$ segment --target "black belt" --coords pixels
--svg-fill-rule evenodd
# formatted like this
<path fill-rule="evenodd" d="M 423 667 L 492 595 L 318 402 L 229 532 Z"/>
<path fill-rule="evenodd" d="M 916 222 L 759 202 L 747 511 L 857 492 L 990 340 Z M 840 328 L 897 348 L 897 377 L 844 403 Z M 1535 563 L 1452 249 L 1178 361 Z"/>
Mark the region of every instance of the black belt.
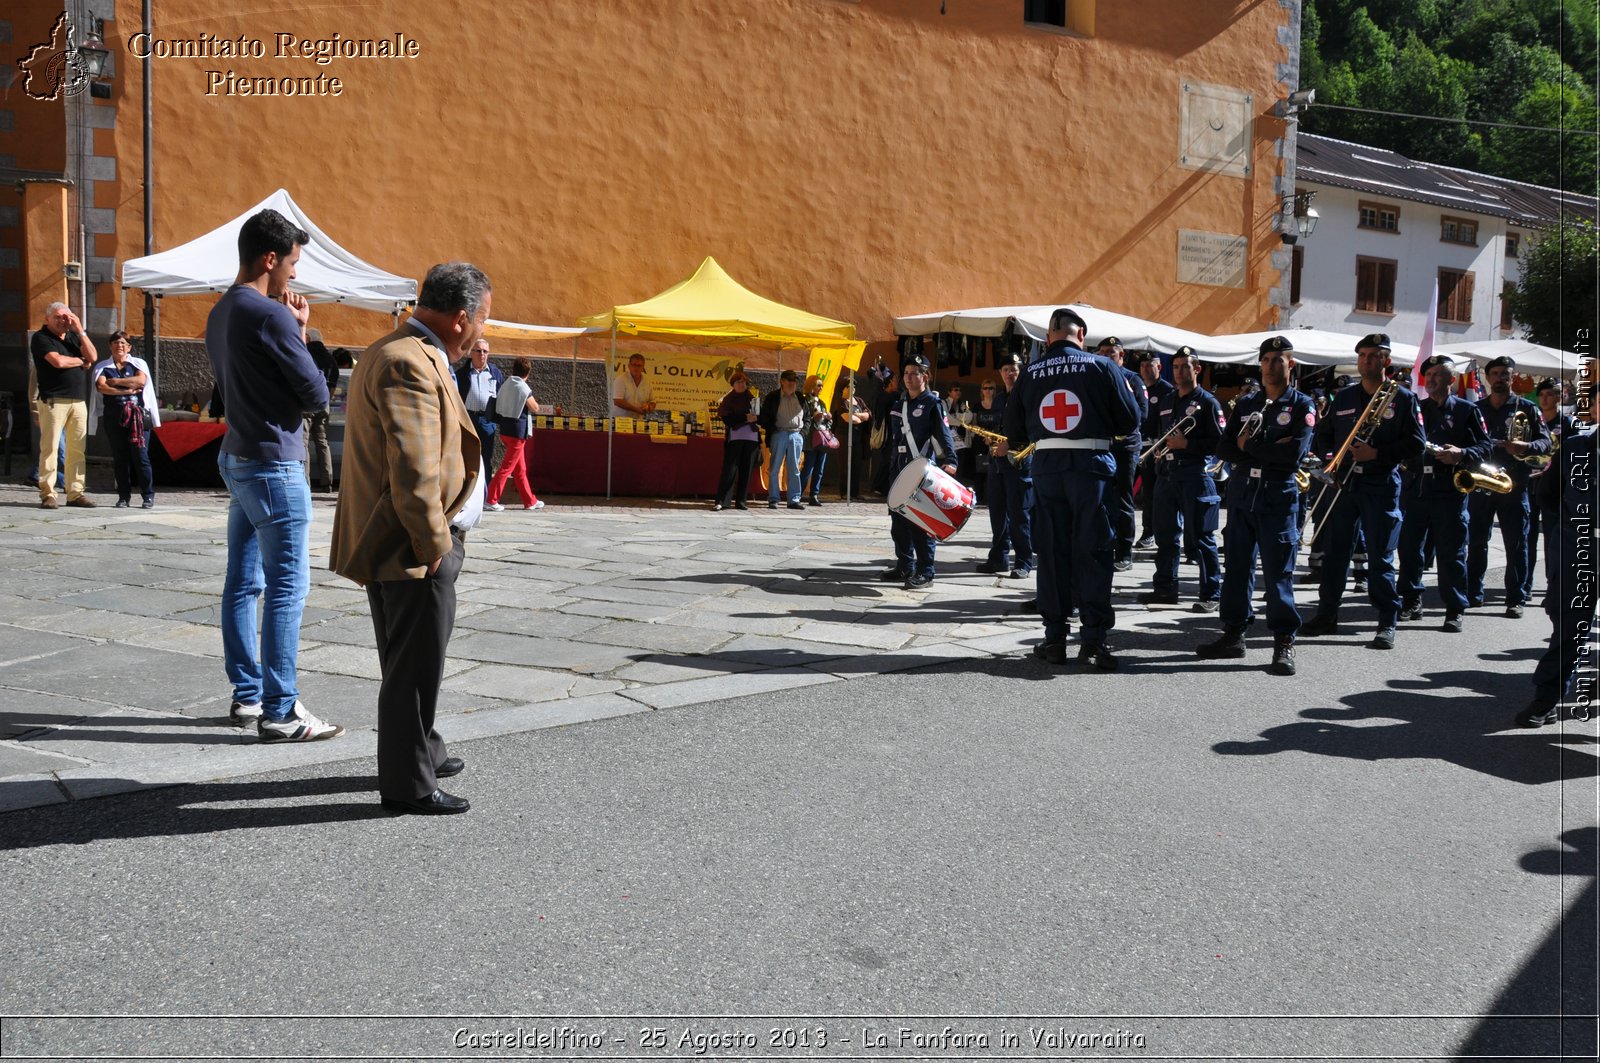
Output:
<path fill-rule="evenodd" d="M 1258 468 L 1250 468 L 1247 474 L 1247 478 L 1274 483 L 1289 483 L 1294 481 L 1294 473 L 1282 473 L 1274 471 L 1268 471 Z"/>

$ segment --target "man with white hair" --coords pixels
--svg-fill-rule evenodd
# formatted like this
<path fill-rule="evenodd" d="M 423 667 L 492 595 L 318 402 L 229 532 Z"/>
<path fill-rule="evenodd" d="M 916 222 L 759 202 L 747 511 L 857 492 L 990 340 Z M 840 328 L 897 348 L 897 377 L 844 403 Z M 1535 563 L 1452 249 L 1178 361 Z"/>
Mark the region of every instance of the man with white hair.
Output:
<path fill-rule="evenodd" d="M 32 336 L 30 351 L 37 381 L 36 409 L 40 430 L 38 487 L 43 509 L 56 509 L 59 505 L 56 496 L 58 447 L 65 435 L 66 505 L 90 508 L 96 504 L 85 496 L 85 450 L 88 416 L 88 373 L 98 358 L 96 348 L 85 332 L 81 320 L 65 303 L 56 301 L 47 308 L 44 327 Z"/>

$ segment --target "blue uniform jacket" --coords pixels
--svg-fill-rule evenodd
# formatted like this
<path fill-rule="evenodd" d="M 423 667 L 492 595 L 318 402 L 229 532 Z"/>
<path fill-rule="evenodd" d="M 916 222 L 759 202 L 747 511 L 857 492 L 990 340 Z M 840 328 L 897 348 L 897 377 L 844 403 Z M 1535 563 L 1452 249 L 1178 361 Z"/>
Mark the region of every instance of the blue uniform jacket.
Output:
<path fill-rule="evenodd" d="M 1534 430 L 1529 439 L 1531 454 L 1551 454 L 1551 439 L 1545 427 L 1542 415 L 1535 403 L 1514 394 L 1496 411 L 1490 398 L 1484 398 L 1476 404 L 1483 417 L 1491 441 L 1505 441 L 1514 413 L 1519 410 L 1526 412 Z M 1495 447 L 1489 459 L 1506 470 L 1517 487 L 1526 487 L 1532 470 L 1528 464 L 1513 457 L 1502 448 Z"/>
<path fill-rule="evenodd" d="M 1153 441 L 1157 436 L 1159 425 L 1159 414 L 1161 406 L 1165 399 L 1176 391 L 1175 386 L 1163 379 L 1158 378 L 1153 385 L 1146 385 L 1147 413 L 1140 425 L 1142 440 L 1147 443 Z"/>
<path fill-rule="evenodd" d="M 1162 437 L 1187 416 L 1194 417 L 1195 425 L 1183 433 L 1188 441 L 1187 448 L 1170 451 L 1161 464 L 1162 471 L 1204 467 L 1210 455 L 1217 452 L 1225 422 L 1221 406 L 1217 399 L 1202 388 L 1197 387 L 1186 396 L 1180 396 L 1174 387 L 1161 401 L 1154 417 L 1155 429 L 1150 436 L 1151 443 Z"/>
<path fill-rule="evenodd" d="M 891 471 L 898 472 L 918 457 L 929 457 L 935 465 L 954 464 L 956 460 L 953 435 L 946 421 L 945 403 L 930 391 L 925 391 L 915 399 L 909 399 L 903 390 L 889 407 L 889 444 L 892 448 Z M 906 437 L 908 430 L 911 438 L 909 444 Z"/>
<path fill-rule="evenodd" d="M 1423 454 L 1425 440 L 1417 396 L 1401 386 L 1368 443 L 1378 452 L 1374 459 L 1360 464 L 1361 472 L 1352 474 L 1370 480 L 1393 476 L 1397 467 Z M 1318 424 L 1313 443 L 1314 450 L 1325 458 L 1331 458 L 1351 434 L 1372 398 L 1359 381 L 1337 392 L 1330 403 L 1328 413 Z M 1355 460 L 1347 455 L 1343 464 L 1349 469 Z"/>
<path fill-rule="evenodd" d="M 1217 454 L 1237 467 L 1228 482 L 1229 500 L 1235 498 L 1247 489 L 1252 480 L 1265 479 L 1276 482 L 1292 482 L 1294 474 L 1309 451 L 1316 422 L 1315 405 L 1310 396 L 1291 387 L 1276 399 L 1269 399 L 1265 391 L 1259 391 L 1239 401 L 1223 430 Z M 1257 410 L 1263 413 L 1262 426 L 1242 448 L 1238 440 L 1240 429 L 1248 417 Z M 1249 475 L 1259 468 L 1260 477 Z"/>
<path fill-rule="evenodd" d="M 1137 413 L 1138 419 L 1133 430 L 1117 440 L 1117 449 L 1138 452 L 1142 444 L 1141 429 L 1150 416 L 1150 408 L 1149 397 L 1141 374 L 1136 371 L 1118 366 L 1113 361 L 1112 366 L 1120 370 L 1137 404 Z"/>
<path fill-rule="evenodd" d="M 1442 405 L 1424 396 L 1420 408 L 1427 444 L 1459 446 L 1465 453 L 1462 463 L 1454 466 L 1437 463 L 1427 453 L 1407 466 L 1412 470 L 1406 479 L 1407 488 L 1425 495 L 1433 495 L 1456 491 L 1452 480 L 1457 471 L 1478 465 L 1485 461 L 1490 452 L 1491 446 L 1481 414 L 1474 404 L 1451 394 Z"/>
<path fill-rule="evenodd" d="M 1567 415 L 1559 412 L 1555 418 L 1544 423 L 1550 435 L 1553 458 L 1551 467 L 1532 481 L 1531 494 L 1534 504 L 1543 510 L 1554 510 L 1560 506 L 1560 491 L 1557 482 L 1560 478 L 1558 472 L 1563 460 L 1561 455 L 1565 444 L 1583 430 Z"/>
<path fill-rule="evenodd" d="M 1048 439 L 1113 439 L 1137 432 L 1140 406 L 1123 370 L 1108 359 L 1089 353 L 1065 340 L 1050 346 L 1041 358 L 1026 367 L 1008 400 L 1004 417 L 1005 433 L 1013 448 Z M 1066 471 L 1084 471 L 1111 478 L 1117 466 L 1109 450 L 1049 449 L 1034 451 L 1032 472 L 1036 475 Z"/>

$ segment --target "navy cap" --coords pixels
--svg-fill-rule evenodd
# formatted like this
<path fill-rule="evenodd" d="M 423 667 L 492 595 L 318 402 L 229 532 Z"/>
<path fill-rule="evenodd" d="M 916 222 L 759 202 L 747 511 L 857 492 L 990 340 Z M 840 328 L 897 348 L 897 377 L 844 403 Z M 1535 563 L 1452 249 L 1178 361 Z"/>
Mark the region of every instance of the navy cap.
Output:
<path fill-rule="evenodd" d="M 1292 352 L 1294 348 L 1291 341 L 1282 335 L 1275 335 L 1262 342 L 1259 348 L 1258 356 L 1276 352 Z"/>
<path fill-rule="evenodd" d="M 1108 336 L 1100 340 L 1097 346 L 1103 347 L 1107 346 L 1114 347 L 1123 347 L 1119 337 L 1114 336 Z"/>
<path fill-rule="evenodd" d="M 1516 362 L 1509 356 L 1499 356 L 1490 361 L 1485 364 L 1485 370 L 1498 367 L 1502 367 L 1513 370 L 1516 368 Z"/>
<path fill-rule="evenodd" d="M 1439 366 L 1444 366 L 1450 369 L 1454 374 L 1455 366 L 1453 361 L 1448 355 L 1442 354 L 1436 354 L 1425 360 L 1422 364 L 1422 368 L 1424 372 Z"/>
<path fill-rule="evenodd" d="M 906 358 L 902 365 L 902 370 L 912 367 L 917 367 L 925 371 L 930 369 L 930 363 L 928 359 L 925 355 L 919 353 Z"/>
<path fill-rule="evenodd" d="M 1560 390 L 1562 384 L 1557 379 L 1547 377 L 1539 381 L 1536 386 L 1535 392 L 1547 390 Z"/>
<path fill-rule="evenodd" d="M 1388 351 L 1393 349 L 1390 338 L 1386 333 L 1379 332 L 1366 335 L 1356 343 L 1355 349 L 1358 353 L 1362 348 L 1373 347 Z"/>
<path fill-rule="evenodd" d="M 1193 359 L 1198 359 L 1197 353 L 1191 346 L 1183 345 L 1178 348 L 1172 355 L 1173 358 L 1183 357 Z"/>
<path fill-rule="evenodd" d="M 1087 329 L 1087 324 L 1081 316 L 1071 309 L 1066 307 L 1061 307 L 1052 312 L 1050 320 L 1053 327 L 1058 321 L 1073 324 L 1082 329 Z"/>
<path fill-rule="evenodd" d="M 1009 351 L 999 354 L 997 362 L 997 369 L 1009 366 L 1014 366 L 1020 369 L 1025 365 L 1023 357 L 1019 352 L 1013 351 Z"/>

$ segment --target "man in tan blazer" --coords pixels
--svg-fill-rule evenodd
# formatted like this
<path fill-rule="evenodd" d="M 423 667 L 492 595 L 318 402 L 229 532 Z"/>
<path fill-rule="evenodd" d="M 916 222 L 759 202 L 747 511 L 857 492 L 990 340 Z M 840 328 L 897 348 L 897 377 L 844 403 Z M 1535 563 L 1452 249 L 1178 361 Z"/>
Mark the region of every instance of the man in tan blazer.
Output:
<path fill-rule="evenodd" d="M 428 270 L 411 320 L 367 349 L 357 363 L 349 384 L 340 490 L 334 521 L 330 569 L 366 587 L 381 665 L 377 756 L 380 794 L 384 807 L 401 813 L 444 814 L 468 811 L 468 800 L 440 791 L 437 780 L 459 774 L 465 763 L 449 755 L 433 724 L 456 607 L 455 582 L 463 561 L 465 534 L 482 516 L 484 480 L 479 441 L 448 363 L 467 352 L 480 335 L 492 302 L 488 277 L 469 263 L 446 263 Z"/>

